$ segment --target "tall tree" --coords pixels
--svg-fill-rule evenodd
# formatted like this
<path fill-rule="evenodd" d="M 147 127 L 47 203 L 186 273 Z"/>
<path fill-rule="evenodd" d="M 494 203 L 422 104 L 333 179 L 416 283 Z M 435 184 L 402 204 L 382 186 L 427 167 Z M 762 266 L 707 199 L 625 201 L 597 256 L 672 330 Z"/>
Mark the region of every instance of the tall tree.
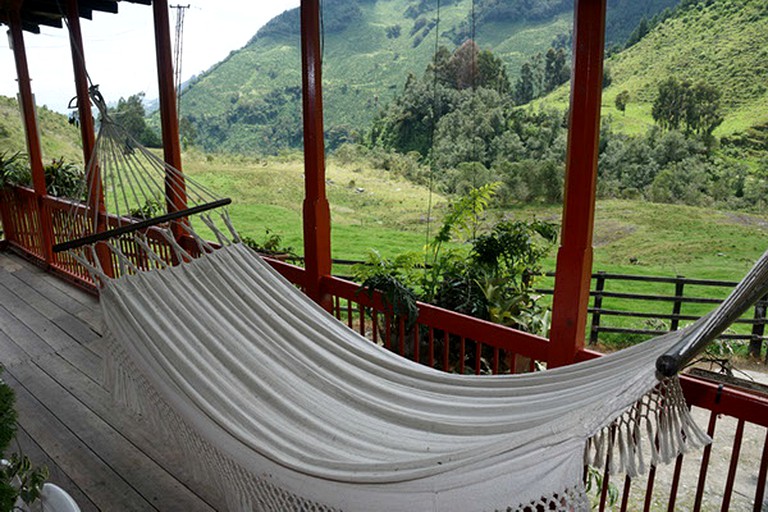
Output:
<path fill-rule="evenodd" d="M 618 93 L 615 99 L 615 105 L 617 109 L 623 113 L 625 113 L 628 102 L 629 102 L 630 96 L 629 92 L 627 90 L 623 90 L 619 93 Z"/>
<path fill-rule="evenodd" d="M 140 143 L 145 146 L 152 147 L 159 147 L 161 144 L 159 136 L 150 128 L 147 126 L 145 118 L 145 109 L 143 104 L 144 92 L 140 92 L 129 97 L 128 99 L 120 98 L 115 108 L 111 110 L 111 114 L 115 121 Z"/>
<path fill-rule="evenodd" d="M 522 105 L 527 103 L 534 99 L 534 74 L 530 63 L 525 62 L 521 67 L 520 77 L 518 79 L 515 84 L 513 95 L 514 102 L 518 105 Z"/>
<path fill-rule="evenodd" d="M 687 86 L 686 86 L 673 77 L 671 77 L 658 84 L 658 95 L 652 106 L 652 117 L 662 129 L 673 130 L 679 129 L 683 122 L 685 115 L 685 106 L 687 101 L 685 97 Z"/>
<path fill-rule="evenodd" d="M 652 108 L 652 115 L 654 119 L 661 128 L 671 130 L 683 129 L 688 136 L 692 133 L 707 135 L 711 135 L 715 128 L 721 124 L 723 119 L 720 110 L 720 93 L 715 86 L 703 83 L 692 84 L 688 81 L 678 81 L 675 77 L 671 77 L 659 84 L 657 97 Z"/>
<path fill-rule="evenodd" d="M 567 63 L 567 58 L 565 50 L 561 48 L 556 50 L 550 47 L 545 56 L 544 85 L 544 93 L 549 93 L 560 85 L 568 81 L 570 77 L 570 69 Z"/>

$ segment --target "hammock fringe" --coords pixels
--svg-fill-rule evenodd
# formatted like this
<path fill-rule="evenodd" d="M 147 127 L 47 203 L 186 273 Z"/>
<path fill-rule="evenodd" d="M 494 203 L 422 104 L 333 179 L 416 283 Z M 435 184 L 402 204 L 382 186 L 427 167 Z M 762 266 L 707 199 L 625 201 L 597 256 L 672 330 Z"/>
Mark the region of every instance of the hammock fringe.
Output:
<path fill-rule="evenodd" d="M 645 473 L 648 469 L 648 463 L 652 466 L 669 463 L 679 455 L 704 446 L 712 442 L 711 438 L 705 434 L 693 420 L 683 394 L 678 377 L 666 378 L 629 408 L 589 439 L 585 452 L 585 464 L 602 469 L 607 469 L 611 475 L 624 474 L 632 478 Z"/>

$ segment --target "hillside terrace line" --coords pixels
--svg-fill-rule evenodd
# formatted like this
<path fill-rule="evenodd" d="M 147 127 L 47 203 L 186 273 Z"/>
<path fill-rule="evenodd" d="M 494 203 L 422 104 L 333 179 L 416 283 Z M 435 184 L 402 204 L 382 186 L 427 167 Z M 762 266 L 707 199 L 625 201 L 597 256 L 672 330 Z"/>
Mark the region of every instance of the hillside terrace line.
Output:
<path fill-rule="evenodd" d="M 6 367 L 4 375 L 19 394 L 20 443 L 36 461 L 49 463 L 54 480 L 76 497 L 84 510 L 215 510 L 205 486 L 197 484 L 169 445 L 158 441 L 157 426 L 145 425 L 138 416 L 112 406 L 99 382 L 99 367 L 104 350 L 103 331 L 95 297 L 96 290 L 86 272 L 65 255 L 51 250 L 64 236 L 62 219 L 71 203 L 47 195 L 24 41 L 23 31 L 38 32 L 40 24 L 62 28 L 65 16 L 70 30 L 85 162 L 93 153 L 94 133 L 79 20 L 96 10 L 117 13 L 117 0 L 0 0 L 0 22 L 10 27 L 33 186 L 5 188 L 0 205 L 7 252 L 0 255 L 0 359 Z M 447 353 L 449 343 L 458 343 L 462 354 L 475 347 L 476 361 L 462 362 L 459 371 L 481 372 L 480 346 L 493 348 L 492 371 L 529 371 L 539 362 L 555 368 L 599 355 L 584 349 L 590 287 L 606 5 L 606 0 L 575 0 L 570 113 L 561 245 L 558 252 L 550 339 L 546 339 L 421 303 L 418 324 L 429 333 L 429 348 L 407 341 L 403 323 L 391 322 L 381 297 L 356 293 L 359 285 L 331 276 L 330 213 L 325 189 L 319 0 L 301 0 L 301 34 L 305 164 L 304 237 L 305 269 L 274 261 L 269 262 L 310 297 L 363 334 L 367 334 L 366 323 L 385 317 L 388 330 L 379 341 L 376 328 L 371 332 L 374 341 L 431 366 Z M 680 456 L 669 480 L 655 481 L 655 467 L 643 482 L 618 482 L 621 510 L 658 507 L 699 510 L 704 507 L 762 510 L 766 503 L 766 475 L 768 467 L 768 397 L 684 376 L 682 380 L 688 403 L 709 418 L 708 432 L 715 435 L 715 444 L 696 457 Z M 171 54 L 167 0 L 132 0 L 153 8 L 164 158 L 173 168 L 182 169 Z M 168 212 L 186 210 L 182 184 Z M 742 450 L 745 428 L 763 441 Z M 716 459 L 727 459 L 727 474 L 710 474 Z M 610 478 L 604 476 L 599 508 L 606 508 Z M 53 276 L 75 283 L 78 289 Z M 392 344 L 392 331 L 400 334 Z"/>

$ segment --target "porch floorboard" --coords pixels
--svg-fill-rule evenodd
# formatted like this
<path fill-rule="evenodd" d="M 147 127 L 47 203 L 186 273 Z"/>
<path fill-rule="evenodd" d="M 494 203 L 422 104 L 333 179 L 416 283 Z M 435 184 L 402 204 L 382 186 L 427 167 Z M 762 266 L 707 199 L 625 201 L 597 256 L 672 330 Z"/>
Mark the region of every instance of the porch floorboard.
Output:
<path fill-rule="evenodd" d="M 173 446 L 157 434 L 158 426 L 150 426 L 136 414 L 116 405 L 101 384 L 102 355 L 106 349 L 102 321 L 97 298 L 45 272 L 11 253 L 0 251 L 0 363 L 4 368 L 2 378 L 16 390 L 19 427 L 16 444 L 9 451 L 23 451 L 37 464 L 46 464 L 50 471 L 50 481 L 67 490 L 85 512 L 97 510 L 133 511 L 157 510 L 170 511 L 210 511 L 215 509 L 211 490 L 199 485 L 192 485 L 190 470 Z"/>

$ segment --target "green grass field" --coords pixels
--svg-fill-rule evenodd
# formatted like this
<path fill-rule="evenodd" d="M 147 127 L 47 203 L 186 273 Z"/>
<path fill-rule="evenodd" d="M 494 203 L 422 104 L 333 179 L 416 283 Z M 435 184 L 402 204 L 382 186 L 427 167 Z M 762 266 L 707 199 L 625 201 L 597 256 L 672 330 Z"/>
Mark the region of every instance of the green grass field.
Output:
<path fill-rule="evenodd" d="M 748 214 L 676 205 L 656 204 L 644 201 L 606 200 L 597 202 L 594 237 L 594 270 L 612 273 L 737 281 L 768 247 L 768 218 Z M 330 158 L 327 171 L 327 186 L 332 218 L 332 254 L 334 258 L 360 260 L 373 249 L 388 257 L 407 251 L 422 251 L 428 227 L 425 221 L 429 198 L 429 191 L 386 172 L 352 165 L 342 166 Z M 186 153 L 185 171 L 223 196 L 231 196 L 234 201 L 231 212 L 235 224 L 243 235 L 262 241 L 267 229 L 282 236 L 284 245 L 302 253 L 301 203 L 303 196 L 303 165 L 298 155 L 263 159 L 229 156 L 209 156 L 199 153 Z M 543 205 L 522 206 L 488 213 L 488 221 L 499 218 L 540 219 L 560 223 L 561 205 Z M 641 294 L 674 295 L 674 284 L 627 281 L 609 281 L 606 290 Z M 614 310 L 671 313 L 671 303 L 606 298 L 602 307 Z M 643 320 L 605 317 L 602 325 L 654 329 L 662 326 Z M 723 298 L 729 289 L 698 286 L 690 286 L 684 291 L 687 296 Z M 432 198 L 435 221 L 430 228 L 433 235 L 440 225 L 440 218 L 447 205 L 447 199 L 433 192 Z M 701 315 L 712 309 L 710 305 L 684 304 L 682 314 Z M 622 335 L 605 335 L 600 338 L 613 346 L 639 337 Z M 555 270 L 556 247 L 543 262 L 546 270 Z M 540 283 L 541 288 L 551 288 L 554 280 L 545 277 Z"/>
<path fill-rule="evenodd" d="M 749 214 L 678 205 L 658 204 L 640 200 L 604 200 L 597 203 L 594 235 L 595 269 L 621 273 L 674 276 L 683 275 L 696 278 L 733 280 L 741 276 L 768 246 L 768 218 Z M 404 251 L 419 251 L 423 248 L 427 231 L 426 219 L 430 195 L 428 190 L 387 172 L 353 165 L 341 166 L 331 157 L 327 167 L 327 188 L 332 217 L 333 257 L 360 260 L 371 248 L 389 256 Z M 259 239 L 268 229 L 281 235 L 286 243 L 301 253 L 301 204 L 303 196 L 303 165 L 298 155 L 265 159 L 213 155 L 191 152 L 184 155 L 185 171 L 220 195 L 233 197 L 232 216 L 243 234 Z M 488 219 L 506 217 L 560 221 L 561 206 L 540 204 L 489 212 Z M 433 216 L 432 233 L 438 228 L 448 200 L 438 193 L 432 192 Z M 554 250 L 544 265 L 554 269 Z"/>

